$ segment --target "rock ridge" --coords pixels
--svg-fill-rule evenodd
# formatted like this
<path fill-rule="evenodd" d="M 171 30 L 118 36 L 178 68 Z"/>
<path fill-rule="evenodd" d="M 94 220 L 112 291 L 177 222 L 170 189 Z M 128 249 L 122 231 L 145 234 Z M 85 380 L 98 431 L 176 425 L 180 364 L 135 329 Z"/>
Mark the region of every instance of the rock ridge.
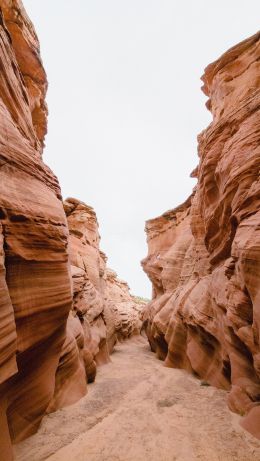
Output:
<path fill-rule="evenodd" d="M 1 460 L 13 460 L 12 443 L 16 443 L 36 432 L 44 415 L 57 409 L 75 402 L 87 393 L 87 383 L 95 380 L 96 364 L 107 362 L 116 342 L 141 331 L 139 305 L 131 296 L 126 284 L 106 269 L 106 256 L 100 251 L 97 219 L 94 210 L 76 199 L 69 199 L 63 204 L 58 179 L 42 159 L 42 154 L 47 126 L 47 108 L 45 99 L 48 83 L 41 59 L 38 38 L 20 0 L 0 0 L 0 142 L 1 146 L 0 159 L 0 429 Z"/>
<path fill-rule="evenodd" d="M 209 384 L 226 389 L 229 408 L 243 416 L 241 424 L 255 436 L 260 437 L 260 360 L 259 339 L 260 317 L 260 185 L 259 178 L 260 156 L 259 106 L 260 98 L 260 32 L 233 47 L 206 68 L 202 79 L 204 83 L 202 89 L 209 98 L 206 105 L 213 115 L 213 121 L 198 137 L 199 165 L 192 174 L 198 181 L 193 193 L 184 204 L 146 223 L 148 255 L 141 263 L 153 286 L 153 299 L 146 307 L 143 317 L 147 335 L 152 349 L 168 366 L 187 369 Z"/>
<path fill-rule="evenodd" d="M 66 334 L 66 321 L 72 302 L 67 246 L 68 242 L 68 232 L 65 214 L 62 206 L 60 189 L 57 178 L 43 162 L 41 156 L 47 124 L 47 108 L 45 102 L 47 83 L 39 52 L 39 43 L 32 24 L 19 0 L 0 0 L 0 122 L 1 126 L 0 135 L 1 150 L 0 157 L 0 329 L 0 394 L 1 456 L 6 460 L 12 459 L 11 440 L 18 441 L 36 431 L 46 411 L 55 391 L 55 375 Z"/>
<path fill-rule="evenodd" d="M 130 293 L 128 284 L 118 278 L 116 272 L 107 267 L 107 257 L 100 249 L 99 245 L 100 241 L 99 227 L 96 215 L 93 208 L 76 199 L 69 198 L 63 203 L 67 218 L 70 236 L 69 241 L 69 249 L 73 287 L 73 315 L 79 319 L 85 333 L 86 343 L 90 353 L 97 364 L 109 362 L 109 355 L 117 341 L 140 333 L 142 323 L 140 319 L 141 311 L 145 304 L 136 300 Z"/>

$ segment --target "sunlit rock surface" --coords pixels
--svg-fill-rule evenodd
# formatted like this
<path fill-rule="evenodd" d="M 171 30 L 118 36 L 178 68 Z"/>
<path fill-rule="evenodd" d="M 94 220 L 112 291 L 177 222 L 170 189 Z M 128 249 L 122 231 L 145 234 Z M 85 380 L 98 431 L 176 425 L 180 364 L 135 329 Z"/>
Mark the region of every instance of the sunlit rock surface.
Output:
<path fill-rule="evenodd" d="M 19 0 L 0 0 L 0 63 L 1 67 L 0 80 L 0 140 L 1 144 L 0 161 L 0 376 L 0 433 L 1 459 L 11 460 L 10 436 L 15 442 L 27 436 L 36 430 L 55 393 L 55 377 L 66 332 L 66 320 L 72 304 L 72 298 L 67 249 L 68 233 L 65 214 L 63 209 L 58 181 L 50 169 L 43 163 L 41 155 L 46 128 L 46 119 L 47 111 L 44 99 L 47 87 L 47 80 L 40 58 L 38 41 L 33 27 Z"/>
<path fill-rule="evenodd" d="M 213 122 L 198 137 L 199 166 L 192 174 L 198 177 L 198 183 L 191 197 L 181 206 L 147 222 L 146 227 L 149 254 L 142 264 L 153 285 L 153 301 L 147 306 L 144 316 L 146 330 L 152 348 L 168 366 L 185 368 L 211 384 L 228 390 L 228 406 L 234 411 L 244 416 L 241 425 L 260 438 L 260 359 L 259 340 L 260 318 L 260 184 L 259 180 L 260 152 L 259 142 L 260 128 L 259 104 L 260 100 L 260 38 L 259 33 L 229 50 L 215 62 L 207 67 L 202 78 L 204 83 L 203 90 L 209 98 L 207 105 L 213 116 Z"/>

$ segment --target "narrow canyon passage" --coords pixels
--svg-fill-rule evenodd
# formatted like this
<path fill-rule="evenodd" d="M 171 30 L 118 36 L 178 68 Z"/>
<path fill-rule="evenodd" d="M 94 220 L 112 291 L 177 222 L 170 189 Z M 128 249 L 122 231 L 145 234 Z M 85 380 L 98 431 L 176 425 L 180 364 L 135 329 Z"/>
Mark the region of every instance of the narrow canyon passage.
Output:
<path fill-rule="evenodd" d="M 260 461 L 260 159 L 259 114 L 260 32 L 235 45 L 206 67 L 202 79 L 207 108 L 212 116 L 209 126 L 198 135 L 198 157 L 191 165 L 186 153 L 195 134 L 190 131 L 190 121 L 201 118 L 193 116 L 196 97 L 187 97 L 188 79 L 183 87 L 178 56 L 185 57 L 182 40 L 170 42 L 164 21 L 151 28 L 153 36 L 162 35 L 166 40 L 163 49 L 170 53 L 165 74 L 156 72 L 161 67 L 154 54 L 150 39 L 133 68 L 136 79 L 128 72 L 128 46 L 143 42 L 134 38 L 138 19 L 149 23 L 150 9 L 144 8 L 144 17 L 139 7 L 131 18 L 126 42 L 115 63 L 102 48 L 95 53 L 95 27 L 85 27 L 92 15 L 88 8 L 73 8 L 84 20 L 84 27 L 68 37 L 76 64 L 65 55 L 65 70 L 70 77 L 63 93 L 58 83 L 57 113 L 50 108 L 61 130 L 57 132 L 57 144 L 50 149 L 53 165 L 65 164 L 61 140 L 68 146 L 68 163 L 63 175 L 52 171 L 46 163 L 44 151 L 48 111 L 46 101 L 48 82 L 41 58 L 38 38 L 21 0 L 0 0 L 0 317 L 0 461 L 15 461 L 30 461 Z M 169 62 L 177 66 L 169 85 L 187 100 L 180 139 L 176 142 L 178 110 L 168 97 L 161 97 L 162 82 L 166 84 Z M 100 17 L 110 28 L 97 39 L 106 44 L 113 35 L 110 48 L 118 49 L 124 27 L 118 19 L 119 2 L 115 2 L 107 18 L 102 8 Z M 93 90 L 83 71 L 84 85 L 78 85 L 79 66 L 82 60 L 94 72 L 97 94 L 93 106 L 83 103 Z M 60 63 L 65 47 L 59 25 L 65 23 L 59 9 L 55 24 L 54 63 Z M 190 195 L 182 204 L 176 206 L 178 196 L 185 198 L 179 158 L 197 182 Z M 141 278 L 131 276 L 134 264 L 146 255 L 141 264 L 152 285 L 152 300 L 147 299 Z M 148 213 L 161 210 L 161 199 L 174 208 L 146 221 L 147 251 L 137 236 Z M 147 75 L 158 78 L 158 85 L 151 84 L 151 98 L 143 73 L 149 55 L 153 61 Z M 124 99 L 135 81 L 141 93 L 136 106 Z M 196 76 L 200 66 L 196 46 L 191 53 L 188 28 L 188 61 L 194 61 Z M 112 83 L 121 104 L 112 96 L 112 86 L 101 85 L 95 64 L 99 64 L 106 81 Z M 103 241 L 93 203 L 108 226 Z M 134 292 L 115 270 L 116 266 L 133 285 Z M 56 173 L 69 185 L 68 195 L 60 184 Z M 150 351 L 147 339 L 139 335 L 144 327 L 155 354 Z M 116 110 L 112 131 L 108 125 L 112 108 Z M 154 124 L 149 114 L 152 107 L 159 117 Z M 170 174 L 166 179 L 165 164 L 170 172 L 177 171 L 178 181 Z M 133 109 L 134 130 L 129 121 L 129 108 Z M 102 249 L 105 241 L 112 243 L 106 255 Z M 69 110 L 68 99 L 69 92 L 73 97 L 73 110 Z M 112 17 L 120 27 L 120 34 L 115 34 Z M 75 122 L 76 132 L 64 127 L 65 118 L 69 127 Z M 127 75 L 115 72 L 117 62 Z M 70 7 L 65 34 L 71 26 Z M 157 356 L 173 367 L 186 369 L 166 368 Z M 86 59 L 86 45 L 94 60 Z M 80 98 L 73 96 L 76 86 L 80 89 Z M 58 82 L 64 74 L 58 65 Z M 160 108 L 167 116 L 162 124 Z M 212 53 L 211 39 L 204 41 L 201 50 L 207 41 Z M 53 75 L 50 71 L 50 85 L 53 89 Z M 258 438 L 254 439 L 239 423 Z M 219 390 L 206 383 L 230 390 Z M 124 178 L 131 179 L 129 188 Z M 162 190 L 169 180 L 166 193 Z M 99 151 L 95 141 L 101 141 Z M 81 142 L 76 133 L 83 135 Z"/>
<path fill-rule="evenodd" d="M 239 417 L 228 410 L 226 403 L 226 392 L 204 385 L 200 380 L 181 370 L 166 368 L 150 350 L 146 340 L 142 337 L 135 337 L 117 345 L 109 364 L 99 367 L 95 384 L 89 385 L 89 393 L 75 404 L 57 411 L 44 418 L 39 432 L 15 447 L 15 461 L 38 461 L 42 460 L 57 461 L 192 461 L 260 461 L 260 442 L 239 427 Z"/>

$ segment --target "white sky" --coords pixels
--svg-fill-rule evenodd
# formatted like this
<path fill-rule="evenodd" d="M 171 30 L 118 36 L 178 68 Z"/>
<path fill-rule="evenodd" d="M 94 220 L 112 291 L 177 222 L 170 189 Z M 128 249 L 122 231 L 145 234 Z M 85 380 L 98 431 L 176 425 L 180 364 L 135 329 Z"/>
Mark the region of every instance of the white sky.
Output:
<path fill-rule="evenodd" d="M 127 281 L 135 294 L 150 297 L 151 289 L 150 283 L 140 267 L 140 261 L 147 253 L 143 222 L 177 205 L 187 198 L 195 182 L 188 176 L 197 163 L 197 134 L 209 124 L 211 117 L 204 105 L 206 99 L 200 90 L 202 70 L 229 48 L 258 30 L 260 15 L 260 1 L 253 0 L 72 0 L 23 0 L 24 5 L 35 26 L 41 45 L 41 52 L 49 82 L 48 98 L 49 119 L 44 160 L 58 176 L 64 197 L 75 197 L 94 207 L 100 224 L 101 246 L 109 258 L 108 265 Z"/>

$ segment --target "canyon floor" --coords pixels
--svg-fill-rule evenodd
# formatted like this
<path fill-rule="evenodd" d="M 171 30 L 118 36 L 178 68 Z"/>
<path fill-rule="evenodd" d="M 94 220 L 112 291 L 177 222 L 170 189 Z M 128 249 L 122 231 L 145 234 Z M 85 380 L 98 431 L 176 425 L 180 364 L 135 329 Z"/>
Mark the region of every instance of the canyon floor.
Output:
<path fill-rule="evenodd" d="M 239 417 L 227 409 L 225 392 L 206 385 L 184 371 L 164 367 L 150 350 L 146 340 L 141 336 L 117 345 L 110 363 L 99 368 L 95 384 L 89 385 L 88 395 L 72 406 L 60 410 L 45 417 L 38 433 L 15 447 L 15 461 L 155 461 L 260 461 L 260 442 L 252 437 L 239 426 Z"/>

